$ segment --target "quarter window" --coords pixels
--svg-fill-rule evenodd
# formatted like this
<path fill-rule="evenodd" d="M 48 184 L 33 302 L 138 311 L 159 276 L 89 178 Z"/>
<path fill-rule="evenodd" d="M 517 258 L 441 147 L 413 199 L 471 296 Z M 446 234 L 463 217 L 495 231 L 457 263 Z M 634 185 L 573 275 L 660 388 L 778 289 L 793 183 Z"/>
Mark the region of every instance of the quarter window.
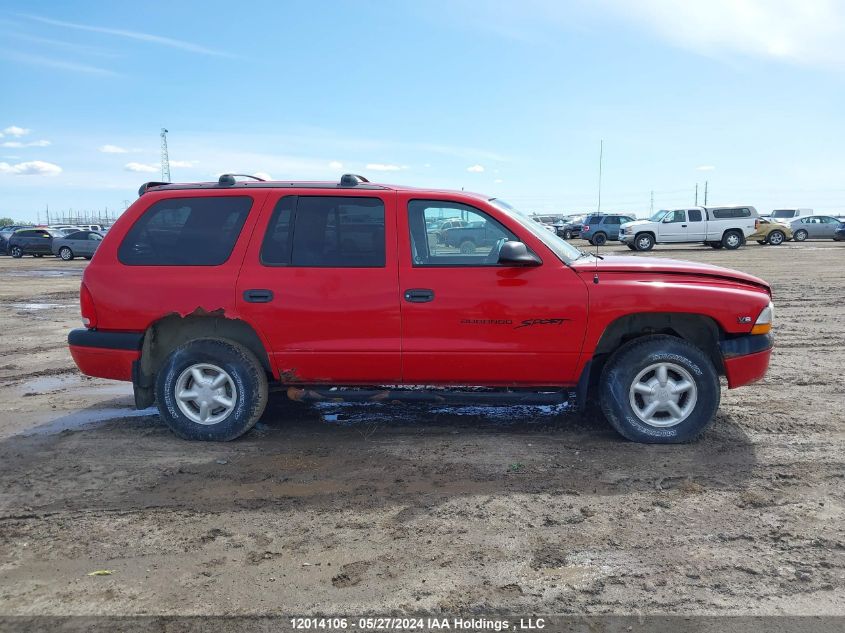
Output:
<path fill-rule="evenodd" d="M 698 222 L 702 220 L 701 210 L 697 209 L 692 209 L 688 211 L 688 213 L 690 222 Z"/>
<path fill-rule="evenodd" d="M 252 205 L 252 198 L 247 196 L 221 196 L 217 197 L 173 198 L 156 202 L 136 221 L 123 240 L 118 251 L 118 257 L 121 262 L 128 265 L 169 266 L 210 266 L 221 265 L 229 258 Z"/>
<path fill-rule="evenodd" d="M 385 209 L 383 201 L 377 198 L 329 196 L 288 196 L 279 200 L 272 215 L 261 249 L 261 262 L 266 265 L 284 265 L 298 267 L 385 267 Z"/>

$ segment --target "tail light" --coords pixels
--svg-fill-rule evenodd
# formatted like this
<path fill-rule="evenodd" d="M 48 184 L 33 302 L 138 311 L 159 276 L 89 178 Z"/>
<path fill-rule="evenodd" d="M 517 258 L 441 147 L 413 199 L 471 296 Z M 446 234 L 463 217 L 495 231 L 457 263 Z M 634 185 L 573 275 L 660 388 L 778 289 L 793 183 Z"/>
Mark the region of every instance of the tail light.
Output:
<path fill-rule="evenodd" d="M 586 232 L 589 231 L 589 225 L 583 225 L 582 228 L 582 232 Z"/>
<path fill-rule="evenodd" d="M 756 220 L 755 218 L 755 230 L 758 230 L 760 226 L 760 221 L 758 217 Z"/>
<path fill-rule="evenodd" d="M 92 295 L 83 281 L 80 288 L 80 304 L 82 321 L 85 326 L 90 329 L 95 329 L 97 326 L 97 317 L 96 310 Z"/>

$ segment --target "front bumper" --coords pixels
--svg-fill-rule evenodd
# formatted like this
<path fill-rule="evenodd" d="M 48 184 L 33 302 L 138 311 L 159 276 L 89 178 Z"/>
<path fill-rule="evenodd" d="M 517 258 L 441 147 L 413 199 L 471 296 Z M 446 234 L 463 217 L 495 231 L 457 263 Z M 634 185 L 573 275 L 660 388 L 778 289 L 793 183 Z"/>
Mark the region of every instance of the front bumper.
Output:
<path fill-rule="evenodd" d="M 774 342 L 773 336 L 770 334 L 750 335 L 721 340 L 719 344 L 722 356 L 728 387 L 732 389 L 755 382 L 763 378 L 768 368 L 772 349 Z"/>
<path fill-rule="evenodd" d="M 71 355 L 78 367 L 84 374 L 95 377 L 128 381 L 132 381 L 132 363 L 140 358 L 140 350 L 144 334 L 135 332 L 106 332 L 82 328 L 72 330 L 67 337 Z"/>

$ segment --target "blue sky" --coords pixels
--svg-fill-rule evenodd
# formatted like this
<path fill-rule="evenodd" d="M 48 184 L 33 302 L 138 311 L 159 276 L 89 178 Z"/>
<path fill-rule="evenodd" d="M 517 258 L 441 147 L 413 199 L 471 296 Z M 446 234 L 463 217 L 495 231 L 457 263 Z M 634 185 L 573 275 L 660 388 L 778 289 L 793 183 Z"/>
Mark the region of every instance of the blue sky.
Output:
<path fill-rule="evenodd" d="M 51 211 L 124 208 L 143 181 L 159 179 L 159 129 L 167 127 L 173 181 L 209 180 L 221 172 L 262 173 L 277 179 L 335 179 L 348 170 L 376 181 L 481 191 L 506 199 L 529 212 L 574 212 L 596 208 L 599 140 L 604 139 L 602 209 L 648 213 L 652 189 L 656 208 L 693 204 L 695 184 L 709 181 L 710 203 L 751 203 L 764 212 L 779 206 L 809 206 L 821 211 L 845 211 L 845 3 L 829 0 L 642 0 L 544 1 L 327 1 L 223 3 L 201 2 L 0 2 L 0 216 L 35 220 L 48 204 Z"/>

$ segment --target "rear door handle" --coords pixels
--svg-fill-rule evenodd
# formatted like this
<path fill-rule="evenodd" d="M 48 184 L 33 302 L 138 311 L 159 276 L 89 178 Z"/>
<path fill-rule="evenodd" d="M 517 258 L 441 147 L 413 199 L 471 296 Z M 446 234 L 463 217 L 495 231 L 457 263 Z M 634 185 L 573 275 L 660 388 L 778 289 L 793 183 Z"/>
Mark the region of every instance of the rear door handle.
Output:
<path fill-rule="evenodd" d="M 272 301 L 274 296 L 272 290 L 262 289 L 251 289 L 243 292 L 243 297 L 244 301 L 254 303 L 267 303 Z"/>
<path fill-rule="evenodd" d="M 420 303 L 431 302 L 434 298 L 434 294 L 433 290 L 427 289 L 409 289 L 404 292 L 404 299 L 409 302 Z"/>

